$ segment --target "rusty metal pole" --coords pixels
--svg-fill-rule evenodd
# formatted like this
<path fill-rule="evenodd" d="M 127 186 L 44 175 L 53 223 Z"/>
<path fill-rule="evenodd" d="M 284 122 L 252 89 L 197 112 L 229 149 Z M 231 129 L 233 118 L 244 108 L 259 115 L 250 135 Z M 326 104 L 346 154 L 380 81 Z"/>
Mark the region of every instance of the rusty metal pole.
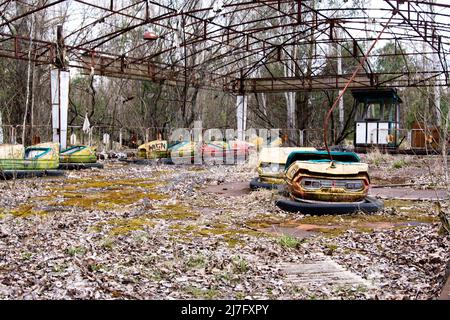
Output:
<path fill-rule="evenodd" d="M 335 100 L 332 106 L 329 110 L 326 116 L 324 123 L 324 141 L 325 147 L 328 153 L 330 160 L 333 161 L 330 150 L 328 144 L 327 139 L 328 123 L 332 113 L 336 107 L 351 83 L 352 83 L 360 69 L 362 68 L 365 62 L 376 44 L 387 27 L 390 23 L 393 17 L 396 15 L 397 11 L 395 9 L 392 15 L 379 33 L 369 49 L 365 55 L 361 59 L 358 65 L 354 71 L 351 77 L 346 84 L 344 88 L 340 92 L 339 96 Z"/>
<path fill-rule="evenodd" d="M 66 50 L 64 42 L 63 31 L 62 25 L 57 25 L 57 43 L 56 50 L 57 52 L 54 64 L 56 68 L 50 71 L 51 100 L 52 128 L 52 142 L 59 142 L 61 150 L 65 149 L 67 145 L 67 120 L 68 116 L 69 94 L 70 71 L 66 68 Z"/>

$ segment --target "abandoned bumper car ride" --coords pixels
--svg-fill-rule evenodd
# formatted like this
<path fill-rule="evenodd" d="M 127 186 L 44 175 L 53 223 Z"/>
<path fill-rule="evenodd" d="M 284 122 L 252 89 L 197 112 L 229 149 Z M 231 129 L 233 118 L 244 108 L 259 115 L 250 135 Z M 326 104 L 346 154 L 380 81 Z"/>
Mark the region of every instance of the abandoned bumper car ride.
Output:
<path fill-rule="evenodd" d="M 234 164 L 237 159 L 247 159 L 249 154 L 252 149 L 253 145 L 244 141 L 233 140 L 228 142 L 224 141 L 219 141 L 199 142 L 184 140 L 180 140 L 169 143 L 165 140 L 156 140 L 139 146 L 137 155 L 139 160 L 152 160 L 157 159 L 166 164 L 174 164 L 173 159 L 179 164 L 184 163 L 189 164 L 195 162 L 195 157 L 203 161 L 211 162 L 226 163 L 231 160 Z"/>
<path fill-rule="evenodd" d="M 361 162 L 357 154 L 350 152 L 331 152 L 329 156 L 327 151 L 295 151 L 290 153 L 285 166 L 285 177 L 288 187 L 288 191 L 291 199 L 285 199 L 277 201 L 277 206 L 286 211 L 317 215 L 324 214 L 343 214 L 361 211 L 367 213 L 375 212 L 383 208 L 383 202 L 368 196 L 369 184 L 368 165 Z"/>

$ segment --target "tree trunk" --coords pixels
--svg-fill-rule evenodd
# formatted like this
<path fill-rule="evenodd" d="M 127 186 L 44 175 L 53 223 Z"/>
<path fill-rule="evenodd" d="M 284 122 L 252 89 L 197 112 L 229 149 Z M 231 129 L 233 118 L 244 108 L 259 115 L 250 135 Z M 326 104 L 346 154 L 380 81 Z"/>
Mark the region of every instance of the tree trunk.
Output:
<path fill-rule="evenodd" d="M 293 146 L 297 143 L 296 124 L 296 92 L 286 92 L 285 94 L 287 117 L 287 134 L 289 139 L 287 142 L 289 146 Z M 296 64 L 295 60 L 297 55 L 297 51 L 295 47 L 292 47 L 292 50 L 289 55 L 290 55 L 289 60 L 285 63 L 284 68 L 284 73 L 286 77 L 295 77 L 295 68 Z M 290 50 L 287 47 L 286 50 Z"/>
<path fill-rule="evenodd" d="M 25 110 L 23 118 L 22 135 L 22 144 L 26 146 L 26 140 L 25 142 L 26 134 L 26 121 L 28 114 L 30 96 L 31 90 L 30 85 L 31 87 L 31 72 L 32 66 L 31 55 L 33 43 L 32 39 L 34 26 L 33 15 L 31 18 L 30 43 L 29 45 L 28 60 L 26 89 Z"/>
<path fill-rule="evenodd" d="M 93 116 L 95 112 L 96 96 L 96 91 L 94 85 L 94 76 L 91 76 L 90 79 L 90 88 L 92 92 L 91 99 L 91 111 L 89 115 L 89 119 L 93 119 Z"/>
<path fill-rule="evenodd" d="M 0 144 L 3 144 L 4 142 L 3 124 L 2 117 L 2 113 L 0 109 Z"/>

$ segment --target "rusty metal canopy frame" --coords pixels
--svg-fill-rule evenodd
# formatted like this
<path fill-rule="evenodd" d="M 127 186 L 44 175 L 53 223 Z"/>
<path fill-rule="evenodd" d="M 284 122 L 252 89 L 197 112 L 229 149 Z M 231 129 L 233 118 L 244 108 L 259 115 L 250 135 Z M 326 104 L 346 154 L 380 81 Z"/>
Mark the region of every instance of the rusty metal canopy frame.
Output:
<path fill-rule="evenodd" d="M 408 0 L 360 0 L 356 6 L 353 1 L 325 1 L 299 0 L 293 1 L 253 0 L 163 0 L 159 1 L 143 0 L 24 0 L 20 1 L 0 0 L 0 57 L 34 61 L 37 65 L 53 65 L 65 68 L 76 68 L 83 74 L 155 81 L 170 85 L 194 86 L 228 91 L 233 93 L 274 92 L 343 89 L 351 74 L 339 74 L 333 62 L 338 58 L 334 48 L 341 47 L 344 67 L 356 65 L 380 30 L 386 27 L 386 31 L 379 40 L 380 45 L 390 42 L 394 44 L 393 52 L 372 51 L 350 87 L 397 87 L 448 86 L 450 41 L 450 5 L 447 0 L 412 1 Z M 65 12 L 64 31 L 57 42 L 54 32 L 31 38 L 29 34 L 20 34 L 14 26 L 28 20 L 41 13 L 50 18 L 58 16 L 59 12 Z M 375 67 L 376 61 L 382 57 L 404 62 L 401 68 L 377 71 Z M 158 36 L 149 42 L 141 36 L 148 30 Z M 19 3 L 23 9 L 21 13 L 15 8 Z M 420 68 L 410 62 L 420 62 Z M 287 67 L 290 75 L 284 76 Z M 293 57 L 294 46 L 297 54 Z"/>

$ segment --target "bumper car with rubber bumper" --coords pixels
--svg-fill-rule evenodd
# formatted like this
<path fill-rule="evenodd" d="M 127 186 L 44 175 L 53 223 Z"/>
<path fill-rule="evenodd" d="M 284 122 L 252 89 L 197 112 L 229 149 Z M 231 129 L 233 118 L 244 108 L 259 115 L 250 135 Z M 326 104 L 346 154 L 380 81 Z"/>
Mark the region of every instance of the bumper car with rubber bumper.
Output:
<path fill-rule="evenodd" d="M 94 147 L 78 145 L 79 146 L 71 146 L 60 152 L 60 164 L 59 168 L 65 170 L 77 170 L 91 168 L 103 168 L 103 164 L 97 163 L 97 159 L 96 148 Z"/>
<path fill-rule="evenodd" d="M 228 142 L 222 141 L 212 141 L 204 143 L 201 147 L 202 160 L 206 163 L 233 164 L 235 164 L 239 162 L 243 162 L 248 159 L 250 152 L 254 147 L 253 145 L 244 141 L 234 140 Z"/>
<path fill-rule="evenodd" d="M 168 146 L 168 142 L 164 140 L 156 140 L 143 144 L 138 147 L 138 151 L 137 155 L 138 159 L 153 159 L 168 158 L 169 156 Z"/>
<path fill-rule="evenodd" d="M 285 177 L 290 198 L 277 201 L 277 206 L 284 210 L 292 212 L 299 212 L 305 214 L 342 214 L 360 211 L 367 213 L 373 213 L 383 208 L 383 202 L 367 196 L 370 184 L 367 164 L 361 162 L 358 156 L 352 152 L 331 152 L 332 161 L 327 152 L 321 151 L 305 152 L 299 151 L 290 154 L 286 163 Z"/>
<path fill-rule="evenodd" d="M 49 176 L 56 176 L 63 175 L 64 171 L 58 170 L 59 162 L 59 143 L 44 143 L 25 148 L 23 145 L 0 145 L 0 179 L 8 179 L 34 177 Z"/>

